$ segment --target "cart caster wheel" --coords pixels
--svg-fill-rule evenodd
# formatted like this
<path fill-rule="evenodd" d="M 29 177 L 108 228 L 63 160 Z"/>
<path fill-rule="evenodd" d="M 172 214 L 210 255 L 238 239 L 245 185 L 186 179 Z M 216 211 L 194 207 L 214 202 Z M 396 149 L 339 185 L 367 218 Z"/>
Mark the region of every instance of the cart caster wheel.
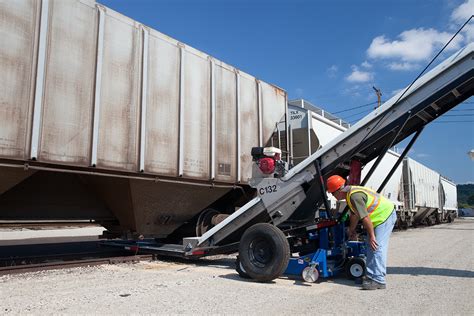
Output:
<path fill-rule="evenodd" d="M 347 276 L 351 279 L 355 279 L 360 278 L 365 275 L 365 262 L 363 259 L 359 258 L 350 258 L 346 264 L 346 270 Z"/>
<path fill-rule="evenodd" d="M 304 281 L 310 283 L 314 283 L 318 280 L 319 276 L 319 274 L 318 270 L 316 266 L 308 266 L 302 270 L 302 277 Z"/>

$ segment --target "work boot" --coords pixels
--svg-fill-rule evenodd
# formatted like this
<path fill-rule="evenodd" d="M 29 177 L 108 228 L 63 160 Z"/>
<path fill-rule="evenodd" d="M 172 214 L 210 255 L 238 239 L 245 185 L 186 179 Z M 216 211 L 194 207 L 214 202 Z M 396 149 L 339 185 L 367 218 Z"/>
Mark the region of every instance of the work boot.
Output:
<path fill-rule="evenodd" d="M 362 289 L 365 290 L 371 290 L 382 289 L 386 289 L 386 285 L 367 278 L 362 284 Z"/>

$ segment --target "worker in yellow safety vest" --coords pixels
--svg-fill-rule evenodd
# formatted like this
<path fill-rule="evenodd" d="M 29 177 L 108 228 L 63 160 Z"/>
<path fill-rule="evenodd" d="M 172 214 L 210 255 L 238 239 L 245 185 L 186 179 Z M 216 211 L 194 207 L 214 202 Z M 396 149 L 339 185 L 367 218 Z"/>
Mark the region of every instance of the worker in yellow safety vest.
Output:
<path fill-rule="evenodd" d="M 386 266 L 389 238 L 396 221 L 396 213 L 394 210 L 394 204 L 382 195 L 368 188 L 360 186 L 346 185 L 345 179 L 338 175 L 333 175 L 327 179 L 327 191 L 333 195 L 337 200 L 345 200 L 350 209 L 350 222 L 348 232 L 349 238 L 353 240 L 357 238 L 356 227 L 360 220 L 364 228 L 366 229 L 368 237 L 366 269 L 366 277 L 362 284 L 362 288 L 367 290 L 386 289 L 386 283 L 385 279 L 386 271 Z"/>

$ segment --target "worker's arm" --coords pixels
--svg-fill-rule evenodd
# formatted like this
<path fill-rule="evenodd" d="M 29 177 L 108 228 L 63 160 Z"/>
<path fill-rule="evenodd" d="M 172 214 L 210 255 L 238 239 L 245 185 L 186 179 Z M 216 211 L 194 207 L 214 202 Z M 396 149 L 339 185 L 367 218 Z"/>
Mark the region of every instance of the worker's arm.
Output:
<path fill-rule="evenodd" d="M 351 203 L 354 207 L 356 212 L 357 220 L 361 218 L 362 223 L 367 232 L 368 236 L 368 243 L 371 248 L 375 251 L 378 247 L 375 236 L 373 225 L 370 219 L 369 214 L 366 209 L 367 196 L 363 193 L 354 193 L 351 197 Z M 350 224 L 352 226 L 352 220 Z M 355 226 L 357 224 L 356 221 Z"/>
<path fill-rule="evenodd" d="M 367 232 L 368 236 L 368 242 L 370 247 L 375 251 L 378 247 L 378 245 L 376 239 L 373 225 L 368 215 L 362 219 L 362 223 Z"/>
<path fill-rule="evenodd" d="M 355 214 L 352 212 L 350 212 L 350 220 L 348 234 L 349 240 L 357 240 L 357 238 L 356 227 L 359 221 L 359 217 Z"/>

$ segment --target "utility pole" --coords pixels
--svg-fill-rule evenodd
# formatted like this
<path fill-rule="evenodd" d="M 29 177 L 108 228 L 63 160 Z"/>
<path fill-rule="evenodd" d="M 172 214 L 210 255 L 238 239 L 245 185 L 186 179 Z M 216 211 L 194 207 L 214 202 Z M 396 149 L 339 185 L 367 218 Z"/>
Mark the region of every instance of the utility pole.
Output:
<path fill-rule="evenodd" d="M 376 105 L 375 109 L 379 107 L 380 107 L 381 103 L 381 98 L 382 94 L 380 89 L 379 89 L 374 86 L 373 87 L 373 88 L 377 96 L 377 107 Z"/>

